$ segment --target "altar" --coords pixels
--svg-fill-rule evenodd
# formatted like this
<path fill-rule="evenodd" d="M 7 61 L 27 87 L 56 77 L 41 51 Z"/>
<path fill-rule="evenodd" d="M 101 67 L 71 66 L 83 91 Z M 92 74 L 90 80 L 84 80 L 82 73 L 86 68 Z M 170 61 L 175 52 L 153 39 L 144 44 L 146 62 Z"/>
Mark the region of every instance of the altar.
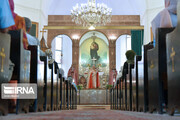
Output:
<path fill-rule="evenodd" d="M 109 90 L 107 89 L 83 89 L 79 91 L 81 92 L 80 93 L 79 95 L 80 99 L 78 99 L 78 105 L 80 102 L 80 105 L 109 105 L 110 103 L 110 97 Z"/>
<path fill-rule="evenodd" d="M 108 72 L 109 69 L 102 68 L 100 67 L 98 71 L 99 78 L 100 84 L 100 88 L 106 88 L 107 83 L 108 85 L 109 79 L 109 74 L 108 76 L 109 70 Z M 90 68 L 86 67 L 88 68 L 80 68 L 83 70 L 80 71 L 79 78 L 79 83 L 84 87 L 82 88 L 87 88 L 87 82 L 89 78 L 89 76 Z"/>

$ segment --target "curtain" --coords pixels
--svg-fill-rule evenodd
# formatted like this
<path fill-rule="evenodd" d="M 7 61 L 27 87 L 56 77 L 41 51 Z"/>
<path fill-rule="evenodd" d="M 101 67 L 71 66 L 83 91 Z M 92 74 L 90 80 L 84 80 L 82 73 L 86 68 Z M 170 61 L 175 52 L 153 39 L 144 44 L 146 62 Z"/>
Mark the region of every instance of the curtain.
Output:
<path fill-rule="evenodd" d="M 142 49 L 144 34 L 144 30 L 131 30 L 131 46 L 132 50 L 134 50 L 137 56 L 138 55 L 142 55 Z"/>

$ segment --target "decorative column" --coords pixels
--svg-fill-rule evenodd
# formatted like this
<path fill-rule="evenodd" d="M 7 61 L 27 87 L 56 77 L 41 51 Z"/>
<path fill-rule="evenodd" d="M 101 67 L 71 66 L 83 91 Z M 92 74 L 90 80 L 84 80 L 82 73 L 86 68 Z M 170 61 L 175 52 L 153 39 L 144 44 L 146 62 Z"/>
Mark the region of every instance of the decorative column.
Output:
<path fill-rule="evenodd" d="M 116 69 L 116 43 L 115 45 L 116 41 L 117 40 L 109 40 L 109 70 L 114 69 Z"/>
<path fill-rule="evenodd" d="M 79 83 L 79 40 L 77 39 L 72 39 L 72 44 L 73 42 L 72 47 L 72 64 L 73 66 L 76 70 L 78 75 L 78 79 L 77 84 Z"/>

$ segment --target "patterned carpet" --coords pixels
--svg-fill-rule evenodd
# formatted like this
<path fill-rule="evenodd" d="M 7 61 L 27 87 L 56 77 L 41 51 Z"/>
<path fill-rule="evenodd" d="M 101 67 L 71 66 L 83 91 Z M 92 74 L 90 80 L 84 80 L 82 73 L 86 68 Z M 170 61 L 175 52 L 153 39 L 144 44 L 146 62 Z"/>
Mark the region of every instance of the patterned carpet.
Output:
<path fill-rule="evenodd" d="M 16 115 L 12 114 L 9 115 L 4 117 L 0 117 L 0 120 L 180 120 L 180 116 L 176 116 L 162 115 L 145 113 L 129 112 L 125 111 L 109 110 L 66 110 L 64 111 L 45 112 L 36 113 L 32 113 Z"/>

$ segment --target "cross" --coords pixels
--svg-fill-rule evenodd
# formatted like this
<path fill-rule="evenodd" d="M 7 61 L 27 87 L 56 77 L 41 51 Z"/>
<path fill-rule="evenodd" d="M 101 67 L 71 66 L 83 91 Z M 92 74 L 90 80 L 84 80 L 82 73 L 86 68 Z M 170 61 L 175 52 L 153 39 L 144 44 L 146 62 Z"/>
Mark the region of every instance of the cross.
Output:
<path fill-rule="evenodd" d="M 172 60 L 172 72 L 176 71 L 175 70 L 174 65 L 174 58 L 176 53 L 175 52 L 173 46 L 172 49 L 172 54 L 171 52 L 170 56 Z"/>
<path fill-rule="evenodd" d="M 0 53 L 1 58 L 2 56 L 1 67 L 1 72 L 4 72 L 3 65 L 4 67 L 3 63 L 6 56 L 4 52 L 5 51 L 3 47 L 1 52 Z"/>
<path fill-rule="evenodd" d="M 97 59 L 94 57 L 93 56 L 92 62 L 93 60 L 93 64 L 94 66 Z"/>
<path fill-rule="evenodd" d="M 45 32 L 47 32 L 43 29 L 44 30 L 40 31 L 42 34 L 43 37 Z"/>
<path fill-rule="evenodd" d="M 151 62 L 150 69 L 152 69 L 152 77 L 151 75 L 152 81 L 154 79 L 153 76 L 153 70 L 154 66 L 153 61 L 152 59 Z"/>

